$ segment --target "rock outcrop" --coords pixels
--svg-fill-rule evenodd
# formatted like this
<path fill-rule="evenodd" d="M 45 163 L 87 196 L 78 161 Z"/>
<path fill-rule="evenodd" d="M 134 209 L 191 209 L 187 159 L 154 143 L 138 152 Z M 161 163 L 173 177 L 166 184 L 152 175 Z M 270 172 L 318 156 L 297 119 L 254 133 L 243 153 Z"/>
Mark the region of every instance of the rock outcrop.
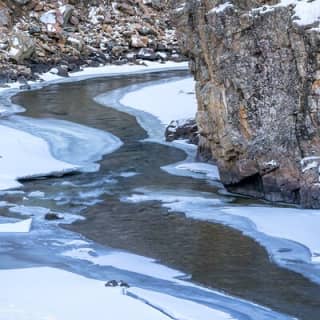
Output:
<path fill-rule="evenodd" d="M 40 0 L 0 0 L 0 82 L 15 81 L 22 77 L 26 79 L 34 78 L 35 74 L 39 72 L 45 72 L 54 67 L 75 71 L 81 66 L 97 66 L 104 64 L 144 63 L 142 61 L 180 61 L 185 59 L 180 52 L 174 29 L 170 21 L 170 13 L 167 1 L 149 0 L 119 0 L 115 1 L 103 0 L 52 0 L 48 1 Z"/>
<path fill-rule="evenodd" d="M 320 1 L 242 0 L 190 0 L 186 2 L 172 0 L 174 19 L 178 27 L 183 52 L 191 59 L 190 66 L 197 82 L 196 89 L 199 108 L 197 116 L 197 120 L 200 131 L 200 149 L 209 149 L 218 165 L 222 182 L 232 191 L 269 200 L 300 204 L 305 207 L 320 208 L 320 183 L 319 179 L 320 149 Z"/>

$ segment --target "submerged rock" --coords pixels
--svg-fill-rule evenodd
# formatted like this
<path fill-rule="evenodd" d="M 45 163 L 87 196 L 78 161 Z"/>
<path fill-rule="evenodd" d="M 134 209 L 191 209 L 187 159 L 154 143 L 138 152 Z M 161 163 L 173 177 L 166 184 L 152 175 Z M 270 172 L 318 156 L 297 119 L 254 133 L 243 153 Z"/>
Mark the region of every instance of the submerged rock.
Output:
<path fill-rule="evenodd" d="M 172 0 L 174 19 L 178 27 L 181 46 L 184 52 L 191 60 L 190 66 L 197 82 L 196 90 L 198 103 L 197 121 L 200 133 L 200 148 L 209 149 L 219 168 L 221 180 L 231 191 L 275 201 L 282 201 L 316 208 L 320 208 L 320 185 L 319 181 L 320 147 L 320 34 L 319 18 L 320 1 L 288 1 L 286 5 L 280 5 L 278 0 L 186 1 Z"/>
<path fill-rule="evenodd" d="M 130 287 L 127 283 L 121 280 L 119 281 L 113 280 L 111 280 L 106 283 L 105 284 L 106 287 L 116 287 L 120 286 L 118 287 L 128 288 Z"/>
<path fill-rule="evenodd" d="M 47 213 L 44 218 L 46 219 L 44 220 L 50 220 L 48 221 L 56 220 L 60 220 L 64 219 L 64 217 L 56 213 Z"/>

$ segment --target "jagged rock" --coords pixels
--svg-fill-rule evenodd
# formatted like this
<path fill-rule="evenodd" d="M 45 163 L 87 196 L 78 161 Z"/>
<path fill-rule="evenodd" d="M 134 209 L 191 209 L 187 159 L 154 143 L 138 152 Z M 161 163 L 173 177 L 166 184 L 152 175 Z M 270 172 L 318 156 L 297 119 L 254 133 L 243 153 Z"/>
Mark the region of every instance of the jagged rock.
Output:
<path fill-rule="evenodd" d="M 189 119 L 185 120 L 175 120 L 171 121 L 169 125 L 167 127 L 165 133 L 166 141 L 172 141 L 181 139 L 186 140 L 190 143 L 195 144 L 197 145 L 199 141 L 199 134 L 197 125 L 195 120 L 193 119 Z"/>
<path fill-rule="evenodd" d="M 118 286 L 118 282 L 115 280 L 111 280 L 109 281 L 104 285 L 107 287 L 117 287 Z"/>
<path fill-rule="evenodd" d="M 136 57 L 139 59 L 141 59 L 151 61 L 155 61 L 159 59 L 159 57 L 154 51 L 152 48 L 143 48 L 139 50 Z"/>
<path fill-rule="evenodd" d="M 198 112 L 197 121 L 201 135 L 200 143 L 210 150 L 219 167 L 221 180 L 231 191 L 263 198 L 273 201 L 283 201 L 298 204 L 307 207 L 320 207 L 319 165 L 320 161 L 320 94 L 320 32 L 318 15 L 302 16 L 307 6 L 315 12 L 319 12 L 319 0 L 295 2 L 295 6 L 278 5 L 278 0 L 265 0 L 201 1 L 192 0 L 187 2 L 172 0 L 174 8 L 173 15 L 179 30 L 180 46 L 191 59 L 191 69 L 197 81 L 196 90 L 198 102 Z"/>
<path fill-rule="evenodd" d="M 63 219 L 63 216 L 60 215 L 55 213 L 47 213 L 44 218 L 46 219 L 44 220 L 48 220 L 50 221 L 55 220 L 59 220 Z"/>
<path fill-rule="evenodd" d="M 35 43 L 33 39 L 31 38 L 27 32 L 14 32 L 9 39 L 10 47 L 9 56 L 13 59 L 18 62 L 21 62 L 26 59 L 30 58 L 33 53 L 35 49 Z"/>
<path fill-rule="evenodd" d="M 5 7 L 1 8 L 0 6 L 0 27 L 7 27 L 11 25 L 11 16 L 8 8 Z"/>
<path fill-rule="evenodd" d="M 148 45 L 148 38 L 146 37 L 141 36 L 137 35 L 132 35 L 131 38 L 131 47 L 136 48 L 146 48 Z"/>
<path fill-rule="evenodd" d="M 61 24 L 65 26 L 69 21 L 71 17 L 74 10 L 74 7 L 71 5 L 66 4 L 66 5 L 60 7 L 59 10 L 59 11 L 62 15 L 63 20 Z"/>

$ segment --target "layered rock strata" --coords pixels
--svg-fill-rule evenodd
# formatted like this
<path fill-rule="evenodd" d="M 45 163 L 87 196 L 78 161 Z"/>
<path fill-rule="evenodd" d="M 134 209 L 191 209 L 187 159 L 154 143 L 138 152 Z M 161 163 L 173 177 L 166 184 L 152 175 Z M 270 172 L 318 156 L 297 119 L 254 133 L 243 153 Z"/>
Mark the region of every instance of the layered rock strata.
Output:
<path fill-rule="evenodd" d="M 320 208 L 320 183 L 319 179 L 320 145 L 320 1 L 270 0 L 190 0 L 186 2 L 172 0 L 174 20 L 178 27 L 180 43 L 184 52 L 190 59 L 190 66 L 197 82 L 196 88 L 198 103 L 197 121 L 200 131 L 200 148 L 209 149 L 219 168 L 222 182 L 232 191 L 269 200 L 298 204 L 307 207 Z"/>

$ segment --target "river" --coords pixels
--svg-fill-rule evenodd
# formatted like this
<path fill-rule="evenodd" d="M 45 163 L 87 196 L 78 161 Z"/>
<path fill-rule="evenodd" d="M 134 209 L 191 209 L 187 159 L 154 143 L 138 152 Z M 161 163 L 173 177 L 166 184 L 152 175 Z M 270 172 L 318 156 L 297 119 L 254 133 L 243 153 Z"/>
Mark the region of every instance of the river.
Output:
<path fill-rule="evenodd" d="M 117 277 L 120 273 L 122 278 L 133 285 L 151 289 L 162 287 L 162 291 L 187 299 L 191 299 L 209 306 L 220 306 L 223 310 L 229 309 L 241 319 L 275 319 L 272 315 L 268 317 L 258 308 L 249 307 L 240 300 L 235 303 L 223 298 L 219 303 L 215 294 L 201 287 L 209 288 L 268 307 L 277 312 L 307 320 L 318 320 L 320 316 L 320 286 L 300 274 L 277 265 L 263 246 L 240 231 L 224 225 L 188 217 L 180 210 L 168 210 L 163 203 L 152 198 L 147 201 L 126 201 L 133 195 L 145 190 L 149 192 L 172 194 L 177 190 L 182 190 L 185 195 L 197 195 L 226 204 L 262 205 L 256 201 L 234 197 L 223 193 L 219 184 L 210 183 L 206 180 L 170 174 L 160 167 L 184 160 L 187 156 L 184 151 L 173 146 L 144 140 L 148 135 L 132 115 L 99 104 L 94 98 L 117 89 L 164 79 L 181 79 L 188 76 L 186 71 L 170 71 L 139 75 L 117 76 L 50 85 L 36 90 L 22 92 L 13 97 L 13 102 L 24 107 L 26 112 L 8 119 L 14 127 L 21 127 L 25 117 L 46 121 L 47 118 L 68 121 L 108 132 L 121 139 L 123 146 L 102 158 L 99 171 L 74 173 L 63 177 L 51 177 L 24 181 L 21 192 L 3 194 L 2 199 L 14 204 L 19 208 L 13 211 L 11 207 L 1 208 L 2 215 L 18 217 L 26 212 L 26 207 L 46 209 L 70 214 L 70 223 L 74 216 L 82 215 L 85 220 L 77 220 L 73 223 L 51 224 L 36 218 L 35 228 L 40 231 L 29 238 L 23 237 L 23 246 L 19 236 L 2 236 L 1 268 L 9 268 L 37 266 L 53 266 L 98 279 Z M 138 276 L 129 272 L 119 271 L 116 266 L 111 267 L 88 263 L 85 259 L 74 262 L 74 257 L 65 254 L 66 248 L 55 244 L 60 239 L 74 239 L 74 235 L 89 242 L 98 254 L 106 250 L 121 249 L 140 256 L 150 257 L 171 268 L 179 270 L 188 276 L 188 281 L 199 286 L 184 286 L 147 276 Z M 26 196 L 35 191 L 45 196 Z"/>

